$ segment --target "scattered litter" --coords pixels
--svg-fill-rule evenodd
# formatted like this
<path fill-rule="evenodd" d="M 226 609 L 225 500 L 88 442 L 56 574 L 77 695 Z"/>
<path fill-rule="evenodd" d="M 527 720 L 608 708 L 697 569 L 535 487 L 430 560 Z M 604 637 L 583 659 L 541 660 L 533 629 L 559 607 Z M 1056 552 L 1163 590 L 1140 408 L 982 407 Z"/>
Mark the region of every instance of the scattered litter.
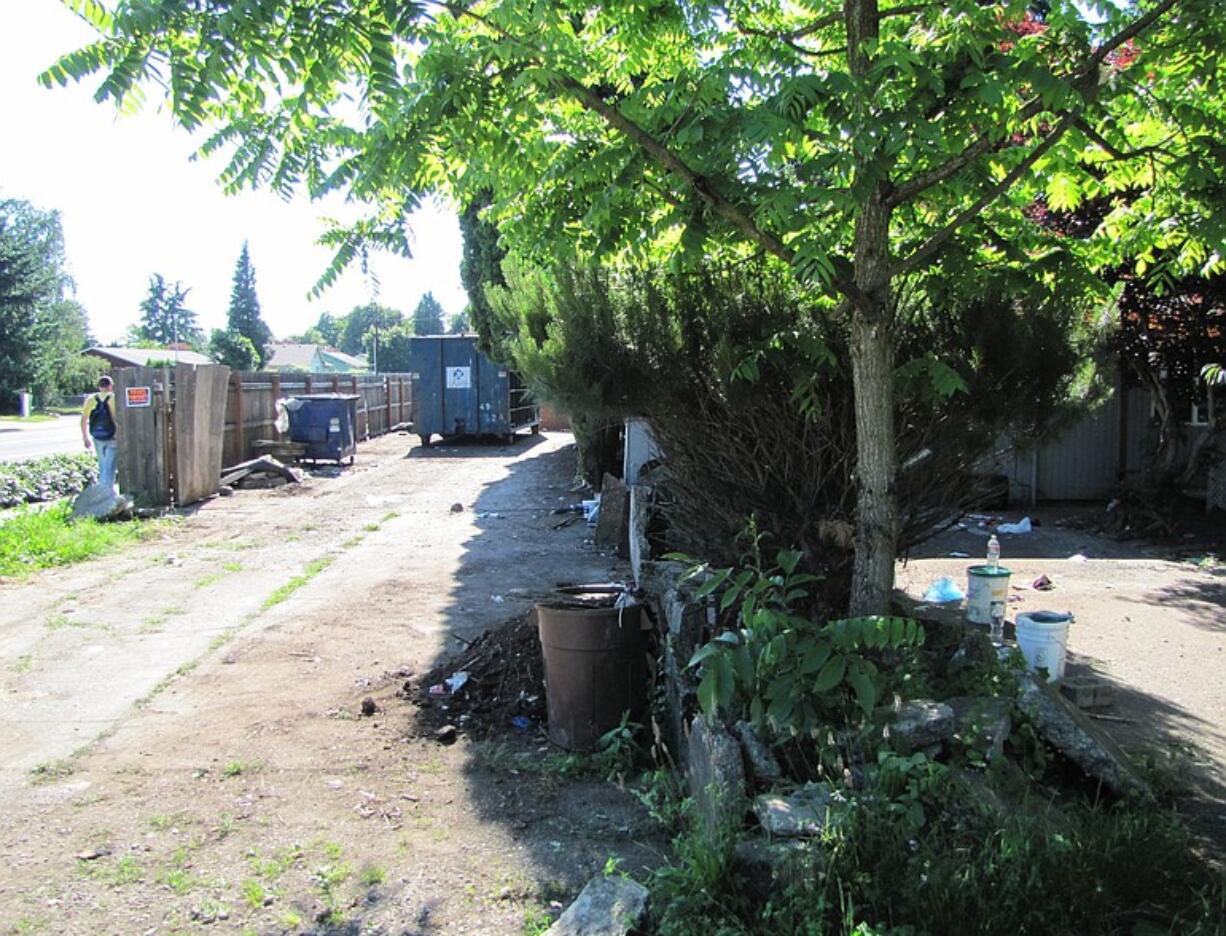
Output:
<path fill-rule="evenodd" d="M 532 725 L 531 720 L 525 716 L 521 715 L 517 715 L 511 718 L 511 722 L 512 726 L 521 731 L 528 730 Z"/>
<path fill-rule="evenodd" d="M 1049 591 L 1055 588 L 1054 584 L 1047 575 L 1042 574 L 1030 583 L 1030 588 L 1041 591 Z"/>
<path fill-rule="evenodd" d="M 579 515 L 574 513 L 559 522 L 552 525 L 553 530 L 559 530 L 573 525 L 579 521 Z"/>
<path fill-rule="evenodd" d="M 501 604 L 505 602 L 504 596 L 500 595 L 491 595 L 491 601 L 496 604 Z"/>
<path fill-rule="evenodd" d="M 458 513 L 463 512 L 464 508 L 462 503 L 456 502 L 451 505 L 450 510 L 451 513 Z"/>
<path fill-rule="evenodd" d="M 586 500 L 582 502 L 585 519 L 590 526 L 594 526 L 599 522 L 600 504 L 600 500 L 598 498 L 593 500 Z"/>
<path fill-rule="evenodd" d="M 937 604 L 947 603 L 961 600 L 965 597 L 964 593 L 953 580 L 947 577 L 942 577 L 930 585 L 923 597 L 924 601 Z"/>
<path fill-rule="evenodd" d="M 430 695 L 441 696 L 447 694 L 447 687 L 442 683 L 438 683 L 430 686 L 428 691 Z"/>
<path fill-rule="evenodd" d="M 503 519 L 503 514 L 496 512 L 481 512 L 476 514 L 477 519 Z"/>
<path fill-rule="evenodd" d="M 444 681 L 448 689 L 453 694 L 463 687 L 469 681 L 469 673 L 466 671 L 458 671 Z"/>
<path fill-rule="evenodd" d="M 1020 535 L 1032 532 L 1032 524 L 1029 517 L 1025 517 L 1016 523 L 1002 523 L 997 526 L 997 533 Z"/>
<path fill-rule="evenodd" d="M 1089 561 L 1088 559 L 1084 554 L 1080 553 L 1076 553 L 1068 557 L 1068 561 L 1081 563 Z"/>
<path fill-rule="evenodd" d="M 969 554 L 965 552 L 959 551 L 953 551 L 946 554 L 951 558 L 969 558 Z"/>

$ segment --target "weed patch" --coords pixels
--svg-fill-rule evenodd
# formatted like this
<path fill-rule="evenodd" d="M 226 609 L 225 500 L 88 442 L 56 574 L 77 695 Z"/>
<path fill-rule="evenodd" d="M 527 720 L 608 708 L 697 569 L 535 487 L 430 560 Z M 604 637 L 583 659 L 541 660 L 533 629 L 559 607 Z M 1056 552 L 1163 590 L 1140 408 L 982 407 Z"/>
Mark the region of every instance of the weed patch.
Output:
<path fill-rule="evenodd" d="M 288 599 L 292 594 L 305 585 L 313 578 L 333 563 L 333 556 L 325 556 L 308 563 L 301 574 L 296 575 L 266 598 L 261 607 L 261 611 L 266 611 Z"/>
<path fill-rule="evenodd" d="M 70 521 L 71 507 L 66 500 L 44 510 L 25 509 L 0 526 L 0 577 L 21 577 L 35 570 L 71 564 L 111 554 L 118 548 L 147 538 L 163 528 L 162 521 L 129 521 L 101 523 L 91 519 Z"/>
<path fill-rule="evenodd" d="M 62 759 L 40 763 L 30 771 L 31 782 L 36 784 L 53 783 L 64 779 L 73 774 L 77 768 L 69 760 Z"/>

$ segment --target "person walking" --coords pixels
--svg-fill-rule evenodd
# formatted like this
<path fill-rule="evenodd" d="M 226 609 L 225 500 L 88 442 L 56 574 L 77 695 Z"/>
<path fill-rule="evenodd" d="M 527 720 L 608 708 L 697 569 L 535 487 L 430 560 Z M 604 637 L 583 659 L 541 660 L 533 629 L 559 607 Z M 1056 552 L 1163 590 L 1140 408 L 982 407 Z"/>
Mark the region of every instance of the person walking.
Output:
<path fill-rule="evenodd" d="M 99 464 L 99 483 L 115 490 L 117 461 L 117 450 L 115 408 L 112 378 L 103 374 L 98 381 L 98 392 L 87 397 L 82 410 L 81 423 L 82 438 L 86 450 L 95 449 Z"/>

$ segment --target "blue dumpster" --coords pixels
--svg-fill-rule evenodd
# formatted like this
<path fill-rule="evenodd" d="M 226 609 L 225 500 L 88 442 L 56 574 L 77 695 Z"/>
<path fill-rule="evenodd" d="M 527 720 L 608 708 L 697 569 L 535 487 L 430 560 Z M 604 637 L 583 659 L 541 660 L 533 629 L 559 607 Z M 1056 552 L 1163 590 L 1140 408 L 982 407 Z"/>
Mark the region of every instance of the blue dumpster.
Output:
<path fill-rule="evenodd" d="M 413 431 L 421 436 L 423 445 L 428 445 L 433 434 L 445 437 L 495 435 L 510 443 L 518 430 L 527 428 L 536 434 L 540 429 L 540 409 L 518 375 L 506 365 L 495 362 L 477 349 L 477 337 L 468 335 L 414 337 L 410 339 L 410 365 L 412 384 L 412 413 Z"/>
<path fill-rule="evenodd" d="M 303 458 L 315 461 L 334 460 L 339 464 L 347 456 L 352 464 L 356 453 L 357 395 L 330 393 L 302 395 L 291 397 L 286 407 L 289 417 L 289 440 L 307 445 Z"/>

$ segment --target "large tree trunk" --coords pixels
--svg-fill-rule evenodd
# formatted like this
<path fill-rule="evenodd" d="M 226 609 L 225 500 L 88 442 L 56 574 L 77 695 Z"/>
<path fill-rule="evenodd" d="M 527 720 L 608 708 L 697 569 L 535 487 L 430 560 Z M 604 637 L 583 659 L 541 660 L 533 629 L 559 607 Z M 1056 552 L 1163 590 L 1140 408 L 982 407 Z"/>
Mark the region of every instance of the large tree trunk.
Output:
<path fill-rule="evenodd" d="M 887 181 L 877 182 L 856 221 L 854 248 L 854 280 L 859 294 L 852 304 L 851 355 L 854 388 L 857 443 L 857 515 L 853 580 L 850 608 L 852 615 L 886 614 L 893 582 L 898 530 L 898 514 L 894 485 L 896 469 L 893 386 L 894 354 L 892 335 L 889 235 L 890 210 L 885 202 Z M 871 62 L 865 49 L 878 38 L 878 0 L 846 0 L 844 10 L 848 36 L 848 52 L 852 73 L 866 83 Z M 880 171 L 869 154 L 858 151 L 858 174 L 865 177 Z M 861 103 L 863 123 L 867 124 L 867 98 Z"/>
<path fill-rule="evenodd" d="M 887 613 L 893 581 L 897 539 L 898 517 L 894 483 L 896 468 L 893 386 L 894 356 L 888 261 L 888 212 L 876 196 L 865 207 L 857 223 L 855 247 L 856 284 L 864 299 L 853 308 L 850 347 L 855 400 L 857 451 L 857 515 L 851 609 L 853 615 Z"/>

